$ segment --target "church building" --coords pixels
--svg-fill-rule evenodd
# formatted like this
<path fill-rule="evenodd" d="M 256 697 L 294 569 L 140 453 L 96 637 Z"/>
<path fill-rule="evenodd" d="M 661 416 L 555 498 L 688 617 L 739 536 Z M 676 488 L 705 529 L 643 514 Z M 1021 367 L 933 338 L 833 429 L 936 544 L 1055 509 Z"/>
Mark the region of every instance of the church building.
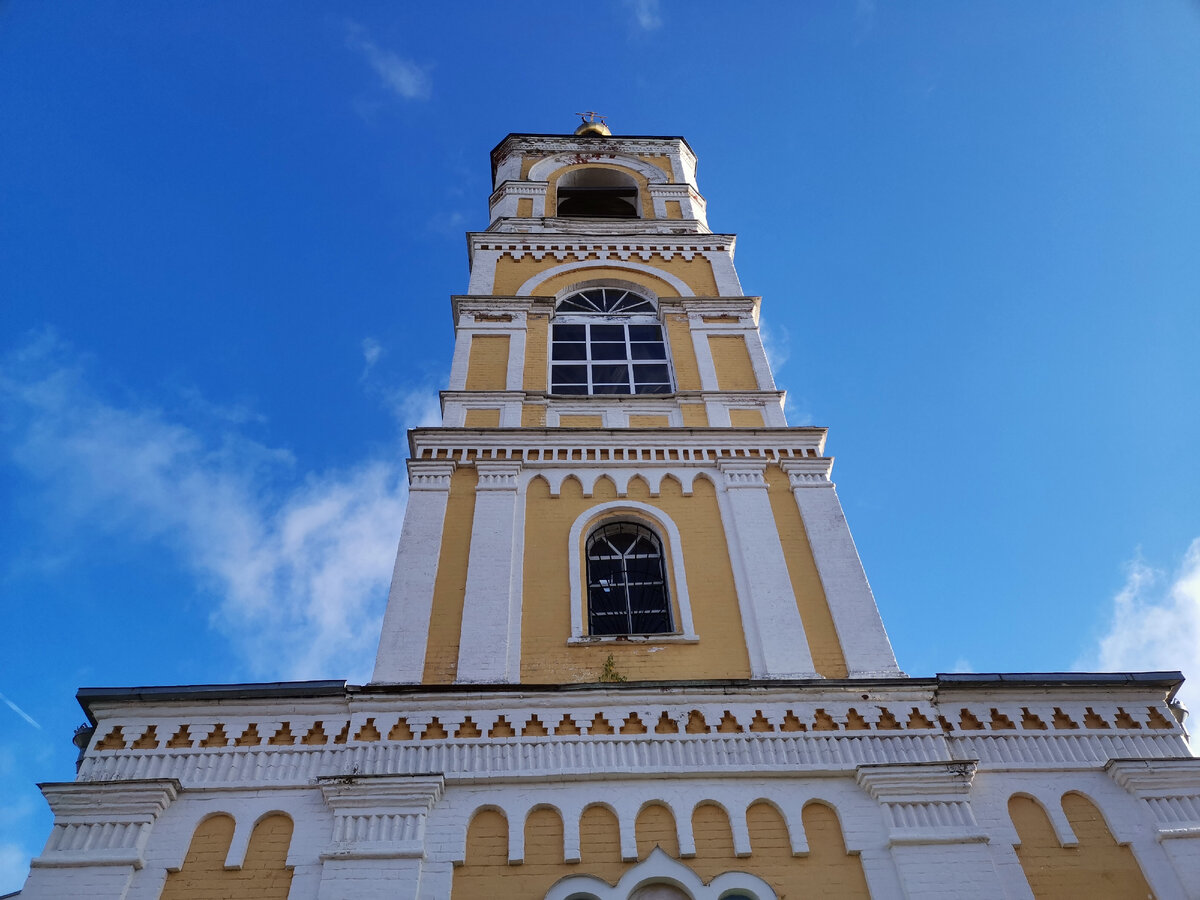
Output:
<path fill-rule="evenodd" d="M 899 668 L 835 489 L 826 428 L 789 426 L 759 332 L 760 298 L 744 295 L 734 263 L 735 235 L 712 230 L 692 148 L 681 136 L 616 136 L 592 116 L 573 135 L 508 134 L 491 153 L 490 223 L 469 236 L 469 287 L 451 300 L 456 337 L 441 426 L 410 431 L 409 497 L 372 681 L 81 689 L 78 696 L 90 722 L 75 781 L 41 785 L 56 821 L 20 900 L 793 900 L 797 898 L 1200 899 L 1200 771 L 1174 700 L 1180 673 L 906 675 Z"/>

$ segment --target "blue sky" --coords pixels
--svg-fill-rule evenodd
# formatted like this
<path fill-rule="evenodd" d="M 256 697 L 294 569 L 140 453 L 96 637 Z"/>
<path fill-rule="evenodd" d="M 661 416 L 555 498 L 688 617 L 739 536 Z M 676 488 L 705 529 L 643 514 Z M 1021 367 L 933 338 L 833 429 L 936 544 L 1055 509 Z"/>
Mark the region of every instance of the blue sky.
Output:
<path fill-rule="evenodd" d="M 466 289 L 465 230 L 487 225 L 488 152 L 508 131 L 569 132 L 581 108 L 606 112 L 616 133 L 684 134 L 696 150 L 713 229 L 739 234 L 737 265 L 746 291 L 764 296 L 763 321 L 792 423 L 828 425 L 840 494 L 902 666 L 909 672 L 1200 668 L 1200 415 L 1200 251 L 1200 6 L 1183 2 L 721 4 L 646 0 L 523 8 L 505 4 L 157 3 L 23 3 L 0 4 L 0 599 L 0 891 L 16 889 L 51 820 L 34 782 L 71 778 L 76 687 L 368 676 L 403 508 L 404 428 L 436 421 L 436 391 L 447 375 L 452 335 L 448 296 Z"/>

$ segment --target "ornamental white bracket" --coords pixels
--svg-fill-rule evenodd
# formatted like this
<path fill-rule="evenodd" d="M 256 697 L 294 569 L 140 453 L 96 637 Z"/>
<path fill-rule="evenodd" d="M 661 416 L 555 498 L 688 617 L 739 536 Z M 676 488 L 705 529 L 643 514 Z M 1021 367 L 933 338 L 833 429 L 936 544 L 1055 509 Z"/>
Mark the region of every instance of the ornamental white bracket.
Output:
<path fill-rule="evenodd" d="M 884 810 L 890 834 L 889 846 L 923 844 L 987 842 L 988 837 L 975 818 L 969 799 L 970 786 L 978 765 L 976 760 L 892 765 L 865 765 L 858 767 L 856 777 L 859 784 Z"/>
<path fill-rule="evenodd" d="M 724 477 L 726 489 L 756 488 L 766 490 L 767 484 L 764 475 L 767 463 L 766 459 L 717 459 L 717 467 Z"/>
<path fill-rule="evenodd" d="M 334 814 L 333 840 L 321 859 L 420 858 L 424 856 L 425 827 L 427 814 L 442 796 L 443 780 L 440 776 L 381 776 L 333 776 L 316 779 L 325 801 Z"/>
<path fill-rule="evenodd" d="M 1107 762 L 1106 769 L 1111 778 L 1120 786 L 1146 804 L 1156 823 L 1159 840 L 1184 837 L 1200 837 L 1200 759 L 1194 758 L 1148 760 L 1138 759 L 1115 759 Z"/>
<path fill-rule="evenodd" d="M 55 815 L 53 828 L 43 853 L 30 863 L 33 868 L 80 866 L 132 866 L 140 870 L 144 864 L 144 851 L 154 821 L 178 795 L 180 784 L 176 779 L 153 779 L 100 783 L 49 783 L 38 785 Z"/>
<path fill-rule="evenodd" d="M 830 477 L 834 459 L 826 457 L 816 458 L 795 458 L 782 461 L 781 466 L 789 478 L 790 488 L 832 487 L 833 483 Z"/>
<path fill-rule="evenodd" d="M 453 460 L 421 460 L 409 459 L 407 463 L 410 491 L 431 490 L 439 490 L 444 491 L 449 489 L 451 476 L 457 465 Z"/>
<path fill-rule="evenodd" d="M 518 487 L 518 478 L 521 468 L 521 463 L 506 461 L 490 461 L 478 460 L 476 464 L 478 479 L 475 491 L 516 491 Z"/>

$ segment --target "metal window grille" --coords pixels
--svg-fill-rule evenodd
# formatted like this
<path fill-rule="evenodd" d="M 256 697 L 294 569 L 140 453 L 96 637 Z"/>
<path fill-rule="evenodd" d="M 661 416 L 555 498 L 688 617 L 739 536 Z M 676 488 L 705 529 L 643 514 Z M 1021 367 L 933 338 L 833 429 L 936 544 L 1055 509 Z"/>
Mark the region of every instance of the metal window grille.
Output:
<path fill-rule="evenodd" d="M 630 635 L 671 633 L 672 626 L 661 541 L 648 527 L 628 521 L 602 525 L 588 536 L 587 550 L 589 633 L 593 635 Z"/>
<path fill-rule="evenodd" d="M 552 335 L 551 370 L 551 393 L 585 395 L 608 394 L 669 394 L 673 389 L 662 326 L 657 320 L 653 302 L 629 291 L 611 288 L 594 288 L 572 294 L 558 303 Z"/>

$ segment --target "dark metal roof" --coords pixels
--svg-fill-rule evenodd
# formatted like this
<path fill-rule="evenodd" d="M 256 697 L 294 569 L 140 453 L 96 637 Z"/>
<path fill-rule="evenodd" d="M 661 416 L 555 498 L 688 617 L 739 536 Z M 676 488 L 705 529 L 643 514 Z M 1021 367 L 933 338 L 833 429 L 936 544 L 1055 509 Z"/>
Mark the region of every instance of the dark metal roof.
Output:
<path fill-rule="evenodd" d="M 1185 679 L 1179 670 L 1129 673 L 940 673 L 932 677 L 844 679 L 788 679 L 774 680 L 720 679 L 553 684 L 400 684 L 376 683 L 359 686 L 336 680 L 208 685 L 80 688 L 76 698 L 94 726 L 95 722 L 91 709 L 93 704 L 123 702 L 254 700 L 285 698 L 312 698 L 355 695 L 474 694 L 516 693 L 521 694 L 570 693 L 600 690 L 641 690 L 646 691 L 717 690 L 729 693 L 756 692 L 791 688 L 796 690 L 840 688 L 863 689 L 927 688 L 995 689 L 1007 686 L 1021 689 L 1083 687 L 1110 688 L 1161 688 L 1172 698 Z"/>

